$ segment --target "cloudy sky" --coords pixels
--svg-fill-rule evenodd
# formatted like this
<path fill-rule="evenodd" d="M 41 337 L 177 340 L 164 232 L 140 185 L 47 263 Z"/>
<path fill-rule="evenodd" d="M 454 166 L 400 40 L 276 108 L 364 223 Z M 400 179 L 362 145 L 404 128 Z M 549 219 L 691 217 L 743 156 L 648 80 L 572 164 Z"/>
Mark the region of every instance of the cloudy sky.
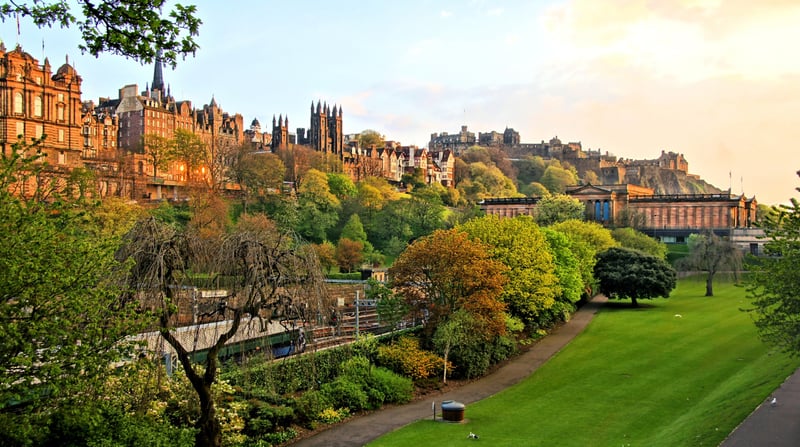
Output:
<path fill-rule="evenodd" d="M 275 114 L 289 115 L 291 129 L 309 126 L 309 105 L 318 99 L 343 106 L 346 134 L 374 128 L 390 139 L 425 147 L 432 132 L 457 132 L 463 124 L 475 133 L 512 127 L 520 132 L 523 142 L 537 142 L 555 137 L 626 158 L 655 158 L 664 150 L 683 153 L 691 171 L 718 187 L 756 197 L 760 203 L 777 204 L 799 196 L 800 140 L 800 2 L 793 0 L 612 0 L 495 1 L 463 0 L 382 2 L 352 1 L 209 1 L 196 1 L 202 21 L 199 53 L 164 73 L 173 95 L 201 107 L 214 98 L 226 112 L 242 114 L 247 124 L 256 117 L 265 128 Z M 9 49 L 18 42 L 38 60 L 46 55 L 55 68 L 68 56 L 83 78 L 84 100 L 116 95 L 121 86 L 136 83 L 142 89 L 152 78 L 152 68 L 114 56 L 93 57 L 79 54 L 77 32 L 62 29 L 40 30 L 23 19 L 18 37 L 15 21 L 0 22 L 0 36 Z"/>

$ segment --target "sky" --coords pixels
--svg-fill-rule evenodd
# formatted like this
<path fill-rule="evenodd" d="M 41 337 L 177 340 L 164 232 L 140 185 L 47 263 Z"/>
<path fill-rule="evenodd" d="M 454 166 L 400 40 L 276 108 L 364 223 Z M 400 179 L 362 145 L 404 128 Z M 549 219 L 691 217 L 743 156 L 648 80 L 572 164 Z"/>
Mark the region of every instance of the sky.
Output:
<path fill-rule="evenodd" d="M 655 159 L 664 151 L 680 152 L 689 161 L 689 171 L 718 187 L 751 197 L 764 204 L 787 203 L 800 184 L 800 63 L 796 46 L 800 39 L 800 3 L 796 0 L 498 0 L 310 1 L 195 1 L 202 24 L 197 40 L 201 50 L 163 72 L 173 96 L 199 107 L 214 99 L 226 113 L 241 113 L 247 127 L 255 117 L 269 131 L 273 115 L 289 116 L 290 128 L 309 127 L 309 105 L 317 100 L 342 106 L 344 133 L 373 129 L 402 144 L 426 146 L 433 132 L 457 133 L 464 124 L 474 133 L 515 128 L 525 144 L 555 137 L 622 158 Z M 18 43 L 41 63 L 46 55 L 55 70 L 68 58 L 83 79 L 83 100 L 117 96 L 120 87 L 136 83 L 141 90 L 152 80 L 153 68 L 115 55 L 80 55 L 80 33 L 70 29 L 41 29 L 22 18 L 19 36 L 15 20 L 0 21 L 0 36 L 9 51 Z"/>

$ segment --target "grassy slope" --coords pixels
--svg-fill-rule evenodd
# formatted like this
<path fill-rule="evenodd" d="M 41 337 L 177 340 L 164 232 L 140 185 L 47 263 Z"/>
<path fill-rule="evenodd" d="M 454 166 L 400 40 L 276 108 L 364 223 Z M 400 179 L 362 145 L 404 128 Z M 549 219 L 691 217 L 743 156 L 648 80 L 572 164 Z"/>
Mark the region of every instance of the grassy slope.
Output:
<path fill-rule="evenodd" d="M 747 306 L 743 289 L 729 284 L 715 284 L 715 297 L 705 298 L 703 280 L 681 280 L 671 299 L 644 301 L 640 309 L 631 309 L 620 303 L 612 303 L 597 315 L 586 331 L 527 380 L 491 398 L 468 406 L 464 424 L 449 424 L 424 420 L 385 436 L 369 445 L 380 446 L 465 445 L 469 431 L 477 433 L 485 445 L 500 446 L 716 446 L 798 366 L 798 362 L 771 350 L 759 341 L 749 317 L 738 309 Z"/>

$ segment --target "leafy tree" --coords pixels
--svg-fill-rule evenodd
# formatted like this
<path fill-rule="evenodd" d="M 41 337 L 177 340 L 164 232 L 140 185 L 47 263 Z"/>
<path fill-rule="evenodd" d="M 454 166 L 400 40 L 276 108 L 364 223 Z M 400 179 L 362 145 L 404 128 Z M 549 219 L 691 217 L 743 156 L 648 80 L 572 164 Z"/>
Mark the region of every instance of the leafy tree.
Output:
<path fill-rule="evenodd" d="M 119 241 L 113 232 L 103 226 L 96 207 L 55 189 L 50 194 L 51 202 L 40 202 L 35 191 L 29 196 L 14 195 L 15 186 L 22 183 L 31 186 L 47 166 L 40 153 L 29 156 L 21 155 L 39 147 L 28 147 L 21 141 L 13 145 L 9 155 L 3 154 L 0 158 L 0 263 L 0 408 L 14 402 L 23 402 L 26 406 L 14 410 L 20 413 L 46 411 L 54 404 L 70 398 L 75 401 L 99 399 L 105 379 L 116 372 L 108 366 L 133 353 L 133 345 L 120 341 L 142 329 L 135 300 L 121 300 L 125 279 L 125 266 L 115 259 Z"/>
<path fill-rule="evenodd" d="M 232 177 L 242 188 L 244 208 L 247 212 L 247 204 L 252 197 L 264 197 L 270 194 L 280 193 L 286 169 L 281 160 L 275 154 L 267 153 L 254 153 L 244 144 L 236 154 L 235 160 L 231 170 Z"/>
<path fill-rule="evenodd" d="M 355 185 L 348 175 L 338 173 L 327 173 L 328 181 L 328 185 L 331 192 L 333 194 L 341 201 L 343 201 L 349 198 L 353 197 L 358 193 Z"/>
<path fill-rule="evenodd" d="M 541 326 L 540 315 L 554 306 L 556 297 L 560 295 L 561 291 L 558 279 L 554 272 L 555 265 L 546 239 L 530 216 L 521 216 L 513 218 L 502 218 L 492 215 L 488 215 L 481 218 L 471 220 L 458 227 L 472 238 L 488 245 L 488 249 L 493 259 L 502 263 L 508 268 L 506 275 L 508 279 L 500 299 L 507 304 L 508 311 L 512 316 L 520 318 L 529 327 Z"/>
<path fill-rule="evenodd" d="M 545 160 L 539 156 L 527 155 L 521 159 L 514 162 L 514 165 L 517 171 L 517 179 L 520 184 L 529 184 L 533 182 L 539 182 L 547 167 Z"/>
<path fill-rule="evenodd" d="M 640 251 L 621 247 L 612 247 L 598 255 L 598 260 L 594 268 L 594 273 L 599 283 L 599 292 L 604 294 L 611 299 L 630 299 L 634 307 L 638 306 L 638 299 L 650 299 L 658 297 L 663 297 L 667 298 L 676 285 L 676 272 L 664 259 L 653 256 Z"/>
<path fill-rule="evenodd" d="M 364 246 L 363 243 L 345 238 L 340 238 L 340 239 L 336 247 L 336 257 L 337 263 L 341 271 L 348 273 L 353 271 L 362 263 Z"/>
<path fill-rule="evenodd" d="M 595 280 L 593 271 L 597 254 L 607 249 L 618 245 L 611 235 L 610 231 L 595 222 L 587 222 L 579 220 L 570 220 L 554 224 L 550 228 L 565 235 L 569 241 L 569 248 L 578 260 L 580 266 L 584 292 L 587 297 L 592 295 L 595 284 Z"/>
<path fill-rule="evenodd" d="M 148 160 L 153 167 L 153 177 L 157 178 L 158 171 L 168 168 L 169 162 L 175 157 L 174 144 L 174 140 L 159 135 L 151 134 L 143 135 L 143 144 L 144 152 Z"/>
<path fill-rule="evenodd" d="M 536 222 L 542 226 L 548 226 L 558 222 L 574 219 L 579 220 L 583 218 L 585 214 L 585 205 L 579 200 L 565 194 L 546 195 L 536 204 Z"/>
<path fill-rule="evenodd" d="M 161 51 L 161 59 L 174 67 L 178 56 L 194 55 L 199 48 L 194 39 L 202 22 L 196 15 L 196 6 L 175 4 L 174 9 L 164 12 L 164 0 L 107 0 L 100 2 L 85 0 L 78 1 L 83 18 L 74 14 L 75 3 L 65 0 L 34 0 L 30 2 L 11 1 L 0 6 L 0 18 L 4 21 L 15 16 L 29 18 L 39 27 L 58 25 L 63 28 L 75 26 L 80 30 L 84 43 L 79 45 L 80 50 L 97 57 L 102 53 L 116 54 L 145 63 L 151 63 Z"/>
<path fill-rule="evenodd" d="M 389 326 L 392 332 L 396 330 L 399 324 L 408 314 L 410 308 L 403 298 L 395 293 L 383 283 L 379 282 L 370 277 L 367 282 L 366 293 L 367 299 L 376 299 L 376 310 L 381 321 Z"/>
<path fill-rule="evenodd" d="M 368 243 L 367 236 L 360 219 L 358 214 L 351 215 L 343 229 L 340 237 L 349 239 L 353 241 L 357 241 L 363 244 Z"/>
<path fill-rule="evenodd" d="M 445 384 L 448 372 L 447 368 L 450 351 L 452 347 L 466 344 L 473 339 L 481 335 L 480 329 L 475 323 L 473 316 L 462 308 L 455 312 L 443 323 L 438 326 L 433 337 L 433 344 L 438 350 L 442 352 L 443 366 L 443 370 L 442 379 Z"/>
<path fill-rule="evenodd" d="M 667 248 L 665 244 L 651 237 L 632 228 L 626 227 L 612 230 L 612 237 L 623 247 L 639 250 L 662 259 L 666 259 L 667 252 Z"/>
<path fill-rule="evenodd" d="M 327 176 L 322 172 L 312 168 L 307 173 L 298 190 L 298 208 L 299 215 L 298 230 L 301 235 L 314 242 L 320 242 L 326 239 L 327 231 L 335 225 L 338 220 L 338 213 L 341 207 L 339 199 L 331 193 L 327 181 Z"/>
<path fill-rule="evenodd" d="M 500 298 L 505 283 L 507 267 L 500 262 L 492 259 L 487 245 L 470 239 L 465 232 L 453 230 L 439 230 L 414 242 L 399 256 L 389 271 L 395 289 L 412 308 L 428 316 L 424 330 L 430 337 L 439 325 L 458 309 L 465 309 L 473 315 L 488 336 L 501 335 L 505 330 L 504 306 Z"/>
<path fill-rule="evenodd" d="M 562 293 L 557 299 L 564 303 L 568 303 L 570 307 L 580 300 L 583 287 L 581 276 L 581 267 L 577 258 L 570 248 L 571 244 L 567 236 L 562 233 L 549 228 L 542 228 L 543 233 L 548 242 L 555 264 L 555 274 L 558 278 Z"/>
<path fill-rule="evenodd" d="M 361 132 L 358 137 L 359 148 L 366 149 L 372 147 L 379 149 L 383 148 L 385 144 L 383 135 L 376 131 L 371 129 L 368 129 Z"/>
<path fill-rule="evenodd" d="M 128 235 L 119 256 L 131 263 L 130 279 L 131 297 L 137 297 L 158 315 L 159 333 L 175 352 L 184 372 L 199 400 L 199 417 L 196 423 L 197 433 L 196 446 L 220 446 L 222 442 L 222 429 L 218 416 L 212 385 L 217 382 L 220 350 L 246 324 L 257 324 L 263 328 L 269 321 L 292 321 L 302 326 L 308 315 L 316 315 L 321 309 L 322 274 L 312 250 L 291 234 L 281 231 L 263 216 L 244 217 L 233 232 L 213 239 L 199 241 L 191 234 L 160 223 L 154 219 L 141 220 Z M 200 285 L 216 273 L 232 278 L 226 299 L 218 303 L 214 311 L 200 316 L 202 323 L 223 320 L 231 322 L 213 336 L 205 359 L 196 364 L 190 354 L 191 346 L 186 346 L 177 332 L 180 314 L 191 313 L 194 303 L 191 295 L 184 292 Z"/>
<path fill-rule="evenodd" d="M 552 194 L 550 192 L 544 185 L 538 182 L 532 182 L 520 188 L 520 192 L 524 193 L 526 196 L 533 197 L 546 197 Z"/>
<path fill-rule="evenodd" d="M 747 310 L 753 314 L 755 324 L 762 339 L 780 347 L 795 356 L 800 355 L 800 268 L 800 201 L 792 197 L 791 204 L 775 207 L 761 221 L 767 240 L 764 246 L 766 256 L 753 265 L 747 286 L 748 296 L 752 301 L 752 307 Z"/>
<path fill-rule="evenodd" d="M 173 149 L 174 159 L 182 162 L 186 165 L 187 181 L 194 181 L 194 177 L 195 171 L 199 170 L 201 175 L 201 182 L 206 182 L 206 169 L 210 168 L 206 165 L 208 148 L 205 142 L 196 134 L 184 129 L 176 129 L 174 134 L 173 145 Z"/>
<path fill-rule="evenodd" d="M 735 272 L 741 271 L 742 253 L 730 240 L 721 238 L 709 230 L 703 234 L 692 234 L 688 240 L 689 254 L 678 261 L 678 267 L 685 270 L 694 270 L 706 272 L 706 291 L 705 296 L 713 296 L 713 278 L 719 271 L 731 270 Z"/>
<path fill-rule="evenodd" d="M 555 165 L 551 165 L 547 167 L 539 181 L 552 193 L 565 193 L 567 186 L 577 185 L 577 174 L 572 170 L 567 169 Z"/>
<path fill-rule="evenodd" d="M 456 185 L 460 193 L 469 200 L 475 202 L 487 197 L 515 197 L 519 196 L 514 183 L 511 179 L 505 176 L 496 166 L 490 165 L 480 162 L 476 162 L 468 165 L 468 177 Z"/>
<path fill-rule="evenodd" d="M 585 172 L 582 180 L 584 184 L 598 185 L 602 183 L 601 182 L 597 174 L 594 170 L 586 170 Z"/>

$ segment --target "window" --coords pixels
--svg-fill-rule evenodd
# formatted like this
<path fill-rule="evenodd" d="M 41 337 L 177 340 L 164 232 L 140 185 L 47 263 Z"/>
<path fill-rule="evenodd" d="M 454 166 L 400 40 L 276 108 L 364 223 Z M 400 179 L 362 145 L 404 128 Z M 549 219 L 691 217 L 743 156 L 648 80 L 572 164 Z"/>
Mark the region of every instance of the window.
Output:
<path fill-rule="evenodd" d="M 57 96 L 58 103 L 59 102 L 64 102 L 64 95 L 63 93 L 59 93 Z"/>
<path fill-rule="evenodd" d="M 42 115 L 42 107 L 43 105 L 41 96 L 38 95 L 34 97 L 34 116 L 39 117 L 43 116 Z"/>
<path fill-rule="evenodd" d="M 66 164 L 67 162 L 66 154 L 64 151 L 60 151 L 58 154 L 58 158 L 57 163 L 61 165 Z"/>
<path fill-rule="evenodd" d="M 21 92 L 16 92 L 14 95 L 14 105 L 13 103 L 14 110 L 13 110 L 15 114 L 22 114 L 23 112 L 23 96 Z"/>
<path fill-rule="evenodd" d="M 19 120 L 16 124 L 16 134 L 19 139 L 20 137 L 24 138 L 24 122 L 20 121 Z"/>
<path fill-rule="evenodd" d="M 59 129 L 58 132 L 58 142 L 64 142 L 65 136 L 64 131 L 63 129 Z"/>
<path fill-rule="evenodd" d="M 43 125 L 37 124 L 35 130 L 35 137 L 37 138 L 41 138 L 43 135 L 44 134 L 43 129 Z"/>
<path fill-rule="evenodd" d="M 64 120 L 64 106 L 62 105 L 58 105 L 57 108 L 57 120 L 62 121 Z"/>

